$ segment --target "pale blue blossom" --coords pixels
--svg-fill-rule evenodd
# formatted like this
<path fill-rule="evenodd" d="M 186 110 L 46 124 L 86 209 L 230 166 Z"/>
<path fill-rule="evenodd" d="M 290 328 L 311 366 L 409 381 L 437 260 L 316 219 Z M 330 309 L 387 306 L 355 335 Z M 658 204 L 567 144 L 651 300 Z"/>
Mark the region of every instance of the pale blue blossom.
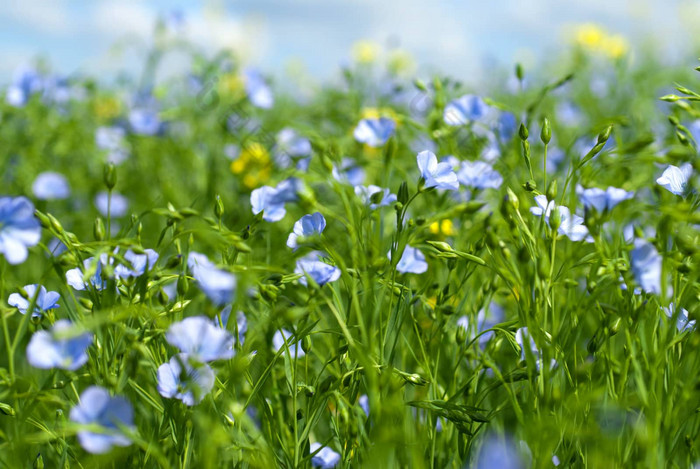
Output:
<path fill-rule="evenodd" d="M 108 261 L 108 256 L 103 253 L 98 261 L 93 257 L 84 260 L 82 270 L 80 267 L 68 270 L 66 276 L 67 283 L 76 290 L 82 291 L 91 286 L 97 290 L 103 290 L 107 283 L 102 274 L 103 265 L 106 265 Z M 110 264 L 114 261 L 110 258 Z M 88 278 L 84 277 L 89 274 Z"/>
<path fill-rule="evenodd" d="M 137 107 L 132 109 L 129 113 L 128 119 L 132 131 L 136 134 L 148 136 L 152 136 L 158 134 L 162 128 L 162 124 L 159 117 L 158 112 L 155 108 L 148 106 L 150 107 Z"/>
<path fill-rule="evenodd" d="M 396 266 L 397 271 L 401 273 L 408 273 L 421 274 L 427 271 L 428 267 L 424 254 L 418 249 L 410 246 L 406 246 L 400 259 Z M 388 253 L 388 257 L 391 261 L 391 250 Z"/>
<path fill-rule="evenodd" d="M 284 128 L 276 135 L 275 160 L 278 166 L 284 169 L 290 166 L 293 161 L 297 161 L 297 168 L 301 171 L 307 171 L 312 151 L 311 142 L 306 138 L 298 135 L 296 131 L 290 128 Z"/>
<path fill-rule="evenodd" d="M 688 189 L 688 183 L 693 172 L 692 164 L 686 163 L 679 168 L 670 164 L 660 177 L 655 181 L 660 185 L 675 195 L 686 196 Z"/>
<path fill-rule="evenodd" d="M 90 425 L 98 425 L 103 428 L 98 432 L 87 430 L 80 430 L 77 434 L 81 446 L 88 452 L 98 454 L 106 453 L 114 446 L 129 446 L 132 442 L 119 427 L 126 427 L 133 431 L 135 427 L 133 421 L 134 412 L 130 403 L 124 398 L 120 396 L 111 397 L 106 389 L 96 386 L 91 386 L 81 393 L 79 404 L 72 408 L 70 414 L 70 420 L 77 424 Z"/>
<path fill-rule="evenodd" d="M 635 192 L 629 192 L 619 188 L 609 187 L 605 190 L 598 188 L 592 188 L 584 189 L 581 185 L 577 185 L 576 191 L 584 206 L 588 209 L 592 208 L 601 213 L 611 210 L 620 203 L 633 197 Z"/>
<path fill-rule="evenodd" d="M 370 410 L 369 401 L 369 397 L 365 394 L 364 394 L 359 397 L 358 402 L 359 405 L 363 411 L 367 416 L 369 416 Z"/>
<path fill-rule="evenodd" d="M 28 66 L 20 66 L 15 72 L 11 83 L 7 89 L 5 98 L 7 103 L 15 107 L 20 107 L 24 106 L 32 95 L 43 90 L 44 80 L 34 67 Z"/>
<path fill-rule="evenodd" d="M 295 274 L 304 274 L 298 279 L 303 286 L 308 286 L 307 276 L 311 278 L 317 285 L 321 287 L 327 283 L 335 281 L 340 278 L 341 272 L 339 268 L 326 263 L 321 260 L 321 253 L 314 251 L 296 261 Z"/>
<path fill-rule="evenodd" d="M 119 164 L 128 158 L 129 154 L 126 142 L 126 133 L 123 128 L 114 126 L 110 127 L 104 126 L 102 127 L 98 127 L 95 134 L 95 142 L 98 148 L 107 152 L 107 161 L 111 162 L 115 164 Z"/>
<path fill-rule="evenodd" d="M 365 177 L 365 170 L 352 159 L 343 157 L 339 166 L 333 163 L 332 170 L 332 175 L 335 180 L 341 183 L 349 184 L 354 186 L 363 184 Z"/>
<path fill-rule="evenodd" d="M 310 444 L 310 453 L 316 453 L 311 459 L 311 463 L 313 467 L 317 467 L 323 469 L 331 469 L 337 466 L 341 459 L 341 455 L 330 448 L 326 446 L 322 447 L 320 443 L 315 442 Z"/>
<path fill-rule="evenodd" d="M 304 216 L 295 223 L 293 229 L 288 238 L 286 243 L 288 247 L 297 250 L 297 239 L 300 237 L 307 237 L 317 235 L 323 232 L 326 226 L 326 220 L 320 212 L 316 212 Z"/>
<path fill-rule="evenodd" d="M 459 181 L 462 185 L 479 189 L 485 189 L 489 188 L 496 189 L 500 188 L 503 181 L 502 177 L 498 171 L 494 170 L 491 164 L 481 161 L 463 161 L 457 175 Z"/>
<path fill-rule="evenodd" d="M 451 165 L 447 162 L 438 163 L 437 158 L 434 153 L 427 151 L 423 151 L 417 154 L 417 164 L 422 178 L 425 182 L 424 187 L 429 188 L 434 187 L 439 189 L 452 190 L 457 190 L 459 187 L 458 179 Z"/>
<path fill-rule="evenodd" d="M 367 186 L 357 185 L 354 188 L 355 193 L 362 201 L 366 205 L 372 210 L 375 210 L 380 207 L 387 206 L 397 201 L 397 195 L 390 193 L 390 189 L 372 185 Z M 382 194 L 380 195 L 374 195 L 376 194 Z"/>
<path fill-rule="evenodd" d="M 73 371 L 83 366 L 88 360 L 87 348 L 93 343 L 93 335 L 88 332 L 81 332 L 73 326 L 69 320 L 61 319 L 54 324 L 50 331 L 41 330 L 34 333 L 27 347 L 26 354 L 29 364 L 34 367 L 44 369 L 59 368 Z"/>
<path fill-rule="evenodd" d="M 675 303 L 671 302 L 668 307 L 664 307 L 663 309 L 667 318 L 671 321 L 676 315 L 676 327 L 679 332 L 685 332 L 694 328 L 696 324 L 696 320 L 690 320 L 687 309 L 682 308 L 676 313 Z"/>
<path fill-rule="evenodd" d="M 305 353 L 301 346 L 300 341 L 290 342 L 292 335 L 292 333 L 285 329 L 277 330 L 273 336 L 272 341 L 273 350 L 276 352 L 283 350 L 289 349 L 293 358 L 297 358 L 305 356 Z"/>
<path fill-rule="evenodd" d="M 35 179 L 32 185 L 32 191 L 37 199 L 44 200 L 65 199 L 70 196 L 70 187 L 66 178 L 62 174 L 54 172 L 41 172 Z"/>
<path fill-rule="evenodd" d="M 174 356 L 166 363 L 159 366 L 157 373 L 158 382 L 157 389 L 161 396 L 181 400 L 185 405 L 190 406 L 200 403 L 203 399 L 213 388 L 215 381 L 215 374 L 211 367 L 205 363 L 201 363 L 184 353 L 180 353 Z"/>
<path fill-rule="evenodd" d="M 443 115 L 444 122 L 448 125 L 453 126 L 457 126 L 466 124 L 472 121 L 477 121 L 485 116 L 489 109 L 485 102 L 479 96 L 467 94 L 448 103 L 444 110 Z"/>
<path fill-rule="evenodd" d="M 526 467 L 522 461 L 517 448 L 511 438 L 507 437 L 500 437 L 495 434 L 488 434 L 479 451 L 476 463 L 474 466 L 477 469 L 523 469 Z"/>
<path fill-rule="evenodd" d="M 45 312 L 59 307 L 58 302 L 61 299 L 59 293 L 52 291 L 48 291 L 44 286 L 36 284 L 32 284 L 22 287 L 27 296 L 25 297 L 18 293 L 12 293 L 8 299 L 8 304 L 17 308 L 21 314 L 26 314 L 33 300 L 35 299 L 34 306 L 32 313 L 32 317 L 36 318 L 41 316 Z"/>
<path fill-rule="evenodd" d="M 661 291 L 662 258 L 652 243 L 638 239 L 634 242 L 634 248 L 630 253 L 630 258 L 632 271 L 637 282 L 644 291 L 660 295 Z"/>
<path fill-rule="evenodd" d="M 509 142 L 515 134 L 518 126 L 516 118 L 514 114 L 510 112 L 502 112 L 499 116 L 498 121 L 496 125 L 496 131 L 497 129 L 499 139 L 503 142 Z"/>
<path fill-rule="evenodd" d="M 222 305 L 232 300 L 236 289 L 236 279 L 233 274 L 217 267 L 203 254 L 195 252 L 190 252 L 188 258 L 188 266 L 199 287 L 214 304 Z"/>
<path fill-rule="evenodd" d="M 94 201 L 96 207 L 99 213 L 103 216 L 120 217 L 124 216 L 127 212 L 129 204 L 128 199 L 119 193 L 112 191 L 111 194 L 111 202 L 109 192 L 105 191 L 101 191 L 96 194 Z"/>
<path fill-rule="evenodd" d="M 250 200 L 253 214 L 257 214 L 263 211 L 263 219 L 269 222 L 275 222 L 280 220 L 286 215 L 285 203 L 297 200 L 299 187 L 299 182 L 294 177 L 281 182 L 275 187 L 263 186 L 252 191 Z"/>
<path fill-rule="evenodd" d="M 172 324 L 166 333 L 166 339 L 170 345 L 176 347 L 182 352 L 200 361 L 206 362 L 231 358 L 236 353 L 233 349 L 234 337 L 226 330 L 214 325 L 209 318 L 202 316 L 193 316 Z"/>
<path fill-rule="evenodd" d="M 115 267 L 114 272 L 116 277 L 122 279 L 141 276 L 148 270 L 152 269 L 159 257 L 158 253 L 151 249 L 145 249 L 143 254 L 138 254 L 130 249 L 125 252 L 123 257 L 131 266 L 131 267 L 121 264 Z"/>
<path fill-rule="evenodd" d="M 236 313 L 236 325 L 238 333 L 238 344 L 243 346 L 245 339 L 245 333 L 247 332 L 248 322 L 246 316 L 241 310 Z M 219 313 L 219 317 L 214 318 L 213 323 L 214 325 L 223 329 L 226 329 L 232 310 L 232 306 L 228 305 Z"/>
<path fill-rule="evenodd" d="M 363 143 L 372 147 L 382 147 L 394 133 L 396 126 L 396 122 L 390 118 L 384 117 L 379 118 L 374 118 L 362 119 L 355 128 L 353 134 L 356 141 Z"/>
<path fill-rule="evenodd" d="M 274 97 L 271 89 L 263 77 L 258 70 L 251 68 L 247 68 L 243 73 L 245 90 L 249 100 L 253 106 L 264 109 L 270 109 L 274 104 Z"/>
<path fill-rule="evenodd" d="M 41 227 L 34 214 L 34 206 L 26 197 L 0 197 L 0 253 L 4 254 L 8 263 L 16 265 L 25 261 L 28 256 L 28 248 L 37 244 L 41 237 Z"/>
<path fill-rule="evenodd" d="M 556 206 L 553 201 L 548 201 L 545 195 L 539 195 L 535 197 L 536 207 L 531 207 L 530 211 L 537 216 L 544 216 L 546 222 L 549 223 L 550 214 L 555 207 L 558 207 L 561 223 L 558 229 L 558 233 L 566 236 L 573 241 L 580 241 L 585 239 L 588 243 L 592 241 L 587 228 L 583 223 L 583 218 L 570 212 L 568 208 L 564 206 Z"/>

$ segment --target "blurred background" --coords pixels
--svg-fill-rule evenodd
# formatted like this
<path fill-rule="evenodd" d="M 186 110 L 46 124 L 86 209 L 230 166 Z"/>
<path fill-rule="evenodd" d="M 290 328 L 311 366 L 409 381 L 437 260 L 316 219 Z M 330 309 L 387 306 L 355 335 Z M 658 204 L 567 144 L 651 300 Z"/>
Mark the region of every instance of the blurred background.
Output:
<path fill-rule="evenodd" d="M 201 50 L 214 52 L 223 48 L 233 49 L 241 60 L 277 76 L 289 71 L 303 72 L 319 80 L 331 79 L 346 61 L 380 54 L 399 53 L 419 72 L 442 71 L 467 82 L 484 77 L 495 63 L 510 67 L 518 60 L 528 67 L 559 52 L 566 43 L 595 40 L 596 30 L 585 30 L 585 25 L 594 25 L 609 34 L 611 54 L 624 52 L 632 58 L 641 51 L 655 50 L 662 59 L 674 64 L 687 61 L 694 66 L 698 40 L 693 33 L 700 19 L 700 2 L 693 0 L 458 0 L 316 0 L 144 1 L 122 0 L 3 0 L 0 4 L 0 85 L 9 82 L 17 68 L 39 58 L 55 72 L 65 74 L 84 73 L 106 80 L 120 72 L 137 73 L 141 70 L 158 19 Z M 174 53 L 165 58 L 159 69 L 161 76 L 178 73 L 188 68 L 188 55 Z"/>

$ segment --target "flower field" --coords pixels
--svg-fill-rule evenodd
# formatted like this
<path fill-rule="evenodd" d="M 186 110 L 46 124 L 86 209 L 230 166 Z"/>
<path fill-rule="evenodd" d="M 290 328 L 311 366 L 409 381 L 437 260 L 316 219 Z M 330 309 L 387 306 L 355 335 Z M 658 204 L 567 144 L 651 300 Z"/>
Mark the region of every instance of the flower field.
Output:
<path fill-rule="evenodd" d="M 380 61 L 364 43 L 336 82 L 312 86 L 291 76 L 273 78 L 225 53 L 212 56 L 188 49 L 193 67 L 187 75 L 156 81 L 159 57 L 181 46 L 162 30 L 141 76 L 106 83 L 90 76 L 60 76 L 41 66 L 23 68 L 0 94 L 0 467 L 325 468 L 363 467 L 390 468 L 691 467 L 700 461 L 700 337 L 695 325 L 700 309 L 700 200 L 696 194 L 700 139 L 699 76 L 691 67 L 669 67 L 650 55 L 632 57 L 622 39 L 588 26 L 559 57 L 536 68 L 495 69 L 491 81 L 475 88 L 449 76 L 414 77 L 397 55 Z"/>

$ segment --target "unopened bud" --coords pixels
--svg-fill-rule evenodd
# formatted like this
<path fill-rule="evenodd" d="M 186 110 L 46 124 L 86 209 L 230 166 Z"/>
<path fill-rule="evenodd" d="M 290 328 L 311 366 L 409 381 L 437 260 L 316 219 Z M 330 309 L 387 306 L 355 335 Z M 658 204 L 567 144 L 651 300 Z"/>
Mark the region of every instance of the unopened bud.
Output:
<path fill-rule="evenodd" d="M 224 213 L 224 207 L 223 202 L 220 196 L 221 195 L 216 195 L 216 197 L 214 209 L 215 216 L 220 220 Z"/>
<path fill-rule="evenodd" d="M 552 230 L 556 232 L 559 228 L 561 224 L 561 214 L 559 208 L 560 207 L 554 207 L 554 208 L 551 212 L 549 219 L 549 224 Z"/>
<path fill-rule="evenodd" d="M 109 162 L 104 166 L 103 179 L 106 186 L 110 191 L 116 186 L 117 178 L 115 165 L 111 162 Z"/>
<path fill-rule="evenodd" d="M 104 224 L 101 218 L 99 217 L 95 219 L 93 229 L 93 234 L 96 241 L 103 241 L 105 238 L 105 229 Z"/>
<path fill-rule="evenodd" d="M 542 142 L 546 145 L 551 141 L 551 128 L 549 120 L 545 117 L 543 121 L 540 137 Z"/>
<path fill-rule="evenodd" d="M 522 122 L 519 127 L 519 136 L 522 141 L 524 141 L 528 139 L 529 135 L 529 133 L 527 128 Z"/>
<path fill-rule="evenodd" d="M 555 200 L 557 195 L 557 184 L 556 180 L 552 180 L 547 188 L 546 195 L 547 199 L 550 200 Z"/>

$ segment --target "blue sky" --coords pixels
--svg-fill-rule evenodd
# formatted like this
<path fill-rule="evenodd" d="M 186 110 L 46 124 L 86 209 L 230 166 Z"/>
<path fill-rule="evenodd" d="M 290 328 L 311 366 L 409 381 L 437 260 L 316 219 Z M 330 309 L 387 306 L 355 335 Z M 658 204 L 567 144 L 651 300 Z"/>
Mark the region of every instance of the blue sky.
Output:
<path fill-rule="evenodd" d="M 341 62 L 348 59 L 351 44 L 360 39 L 371 39 L 383 44 L 399 45 L 412 53 L 420 64 L 466 79 L 484 72 L 484 63 L 494 60 L 508 66 L 517 61 L 532 62 L 557 51 L 573 25 L 592 21 L 626 36 L 636 48 L 652 42 L 671 58 L 691 52 L 692 26 L 700 23 L 700 2 L 693 0 L 436 0 L 289 0 L 171 1 L 101 0 L 97 1 L 49 0 L 3 0 L 0 5 L 0 82 L 7 82 L 16 67 L 38 56 L 47 58 L 53 69 L 63 73 L 83 72 L 107 78 L 119 71 L 139 72 L 142 62 L 142 56 L 156 17 L 175 8 L 185 13 L 185 33 L 192 42 L 209 51 L 231 46 L 239 51 L 244 60 L 260 66 L 268 72 L 279 74 L 292 62 L 303 63 L 311 75 L 323 79 L 333 75 Z M 165 67 L 174 71 L 186 66 L 183 58 L 171 57 Z"/>

